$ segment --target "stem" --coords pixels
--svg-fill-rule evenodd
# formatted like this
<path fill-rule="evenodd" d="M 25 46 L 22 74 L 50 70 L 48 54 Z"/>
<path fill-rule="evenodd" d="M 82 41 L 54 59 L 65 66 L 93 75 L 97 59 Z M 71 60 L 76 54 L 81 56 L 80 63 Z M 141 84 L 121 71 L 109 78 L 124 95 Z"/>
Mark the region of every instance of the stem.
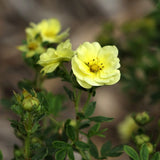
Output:
<path fill-rule="evenodd" d="M 44 80 L 44 76 L 40 73 L 39 69 L 37 72 L 36 70 L 35 81 L 34 79 L 35 86 L 37 89 L 41 89 L 42 87 L 42 83 Z"/>
<path fill-rule="evenodd" d="M 83 111 L 85 111 L 88 105 L 92 95 L 92 92 L 90 92 L 89 91 L 87 100 L 83 108 Z"/>
<path fill-rule="evenodd" d="M 26 119 L 25 129 L 27 133 L 27 135 L 25 139 L 25 143 L 24 141 L 25 144 L 24 145 L 24 154 L 25 160 L 30 160 L 30 142 L 31 136 L 32 122 L 32 118 L 30 112 L 28 115 L 27 121 Z"/>
<path fill-rule="evenodd" d="M 77 115 L 79 111 L 79 105 L 81 94 L 81 90 L 78 90 L 78 93 L 77 93 L 75 88 L 73 86 L 74 92 L 74 100 L 75 106 L 76 120 L 76 139 L 78 142 L 79 138 L 79 125 L 80 121 L 78 115 Z"/>
<path fill-rule="evenodd" d="M 79 105 L 81 94 L 81 90 L 78 90 L 78 94 L 76 93 L 76 89 L 74 87 L 74 97 L 75 101 L 74 99 L 75 106 L 76 116 L 79 111 Z"/>
<path fill-rule="evenodd" d="M 25 150 L 24 157 L 25 155 L 25 160 L 30 160 L 30 133 L 28 131 L 27 136 L 25 140 Z"/>

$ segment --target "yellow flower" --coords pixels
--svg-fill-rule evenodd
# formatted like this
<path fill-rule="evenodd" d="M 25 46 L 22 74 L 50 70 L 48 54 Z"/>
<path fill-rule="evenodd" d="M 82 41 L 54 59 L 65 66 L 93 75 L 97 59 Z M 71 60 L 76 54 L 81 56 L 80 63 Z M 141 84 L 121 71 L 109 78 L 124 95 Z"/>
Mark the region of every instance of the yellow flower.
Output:
<path fill-rule="evenodd" d="M 45 52 L 45 48 L 43 48 L 40 41 L 38 40 L 31 40 L 31 39 L 27 41 L 26 44 L 19 46 L 18 49 L 23 52 L 26 52 L 26 57 L 28 58 L 34 56 L 36 54 L 43 54 L 41 53 Z"/>
<path fill-rule="evenodd" d="M 118 127 L 118 131 L 121 139 L 125 142 L 129 141 L 129 140 L 134 132 L 138 130 L 138 126 L 132 117 L 130 115 L 128 116 L 124 119 L 125 120 L 121 122 Z"/>
<path fill-rule="evenodd" d="M 37 25 L 33 23 L 30 23 L 30 27 L 27 27 L 25 30 L 27 38 L 27 40 L 31 40 L 36 38 L 35 37 L 39 34 L 40 34 L 38 28 L 37 30 Z"/>
<path fill-rule="evenodd" d="M 39 23 L 37 25 L 33 23 L 30 24 L 31 27 L 27 28 L 26 31 L 27 37 L 34 37 L 34 39 L 37 34 L 40 34 L 41 37 L 43 42 L 46 41 L 50 42 L 51 43 L 56 43 L 61 41 L 68 36 L 68 30 L 67 30 L 60 34 L 59 33 L 61 30 L 61 26 L 60 22 L 56 19 L 49 19 L 47 20 L 43 20 Z"/>
<path fill-rule="evenodd" d="M 94 86 L 110 85 L 114 84 L 119 81 L 120 77 L 120 72 L 118 69 L 120 66 L 119 62 L 119 58 L 117 58 L 118 52 L 117 48 L 114 46 L 106 46 L 102 48 L 99 44 L 98 42 L 91 43 L 87 42 L 86 42 L 81 45 L 77 49 L 76 53 L 72 59 L 72 68 L 74 75 L 75 75 L 78 82 L 82 87 L 88 89 Z"/>
<path fill-rule="evenodd" d="M 69 61 L 73 55 L 72 46 L 69 40 L 64 41 L 66 42 L 61 43 L 57 46 L 56 50 L 52 48 L 50 48 L 44 53 L 40 56 L 40 60 L 38 61 L 39 62 L 37 63 L 44 67 L 43 68 L 41 71 L 41 72 L 43 71 L 45 73 L 50 73 L 54 71 L 59 65 L 62 61 Z"/>

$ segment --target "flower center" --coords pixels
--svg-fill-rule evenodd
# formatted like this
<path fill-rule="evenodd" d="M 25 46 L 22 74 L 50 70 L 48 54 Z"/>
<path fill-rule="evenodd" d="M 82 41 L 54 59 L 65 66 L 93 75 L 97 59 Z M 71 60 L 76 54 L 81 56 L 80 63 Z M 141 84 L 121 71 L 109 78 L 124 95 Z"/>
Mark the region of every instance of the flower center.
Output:
<path fill-rule="evenodd" d="M 29 43 L 28 46 L 29 50 L 34 50 L 38 47 L 37 43 L 33 42 Z"/>
<path fill-rule="evenodd" d="M 90 71 L 95 73 L 95 72 L 99 71 L 99 66 L 96 64 L 94 64 L 90 66 Z"/>
<path fill-rule="evenodd" d="M 103 63 L 99 63 L 94 60 L 96 59 L 91 60 L 93 61 L 87 63 L 87 64 L 89 67 L 90 71 L 95 73 L 98 72 L 98 71 L 103 69 L 104 67 Z"/>

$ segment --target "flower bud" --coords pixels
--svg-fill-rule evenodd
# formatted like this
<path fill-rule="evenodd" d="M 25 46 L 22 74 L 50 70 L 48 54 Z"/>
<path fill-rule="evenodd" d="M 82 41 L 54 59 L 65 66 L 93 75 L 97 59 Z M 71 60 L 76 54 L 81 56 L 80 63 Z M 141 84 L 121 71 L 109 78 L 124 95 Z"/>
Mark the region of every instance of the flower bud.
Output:
<path fill-rule="evenodd" d="M 35 97 L 32 96 L 28 91 L 24 90 L 23 89 L 23 94 L 24 98 L 22 102 L 22 104 L 23 108 L 27 111 L 31 111 L 33 108 L 33 106 L 37 106 L 38 108 L 39 104 L 39 100 Z"/>
<path fill-rule="evenodd" d="M 138 145 L 141 145 L 145 143 L 150 141 L 150 137 L 144 134 L 139 134 L 141 135 L 136 135 L 134 139 L 135 139 L 135 143 Z"/>
<path fill-rule="evenodd" d="M 150 117 L 147 112 L 143 112 L 141 113 L 137 113 L 135 116 L 135 120 L 139 125 L 143 125 L 147 124 L 150 120 Z"/>
<path fill-rule="evenodd" d="M 148 150 L 150 154 L 153 153 L 154 147 L 153 149 L 153 145 L 150 143 L 146 143 L 147 147 Z"/>
<path fill-rule="evenodd" d="M 76 121 L 74 119 L 70 121 L 70 125 L 74 127 L 76 127 Z"/>

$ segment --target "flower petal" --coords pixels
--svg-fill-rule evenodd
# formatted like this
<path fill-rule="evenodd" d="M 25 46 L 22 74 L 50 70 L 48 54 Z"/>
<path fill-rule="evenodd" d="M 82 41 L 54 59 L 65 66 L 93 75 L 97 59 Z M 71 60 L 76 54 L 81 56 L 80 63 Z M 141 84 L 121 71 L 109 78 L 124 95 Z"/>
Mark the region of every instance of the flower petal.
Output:
<path fill-rule="evenodd" d="M 100 43 L 94 42 L 92 43 L 86 42 L 84 43 L 78 47 L 77 52 L 78 58 L 85 63 L 87 63 L 92 60 L 95 59 L 97 59 L 97 56 L 99 51 L 101 47 L 99 44 Z"/>

